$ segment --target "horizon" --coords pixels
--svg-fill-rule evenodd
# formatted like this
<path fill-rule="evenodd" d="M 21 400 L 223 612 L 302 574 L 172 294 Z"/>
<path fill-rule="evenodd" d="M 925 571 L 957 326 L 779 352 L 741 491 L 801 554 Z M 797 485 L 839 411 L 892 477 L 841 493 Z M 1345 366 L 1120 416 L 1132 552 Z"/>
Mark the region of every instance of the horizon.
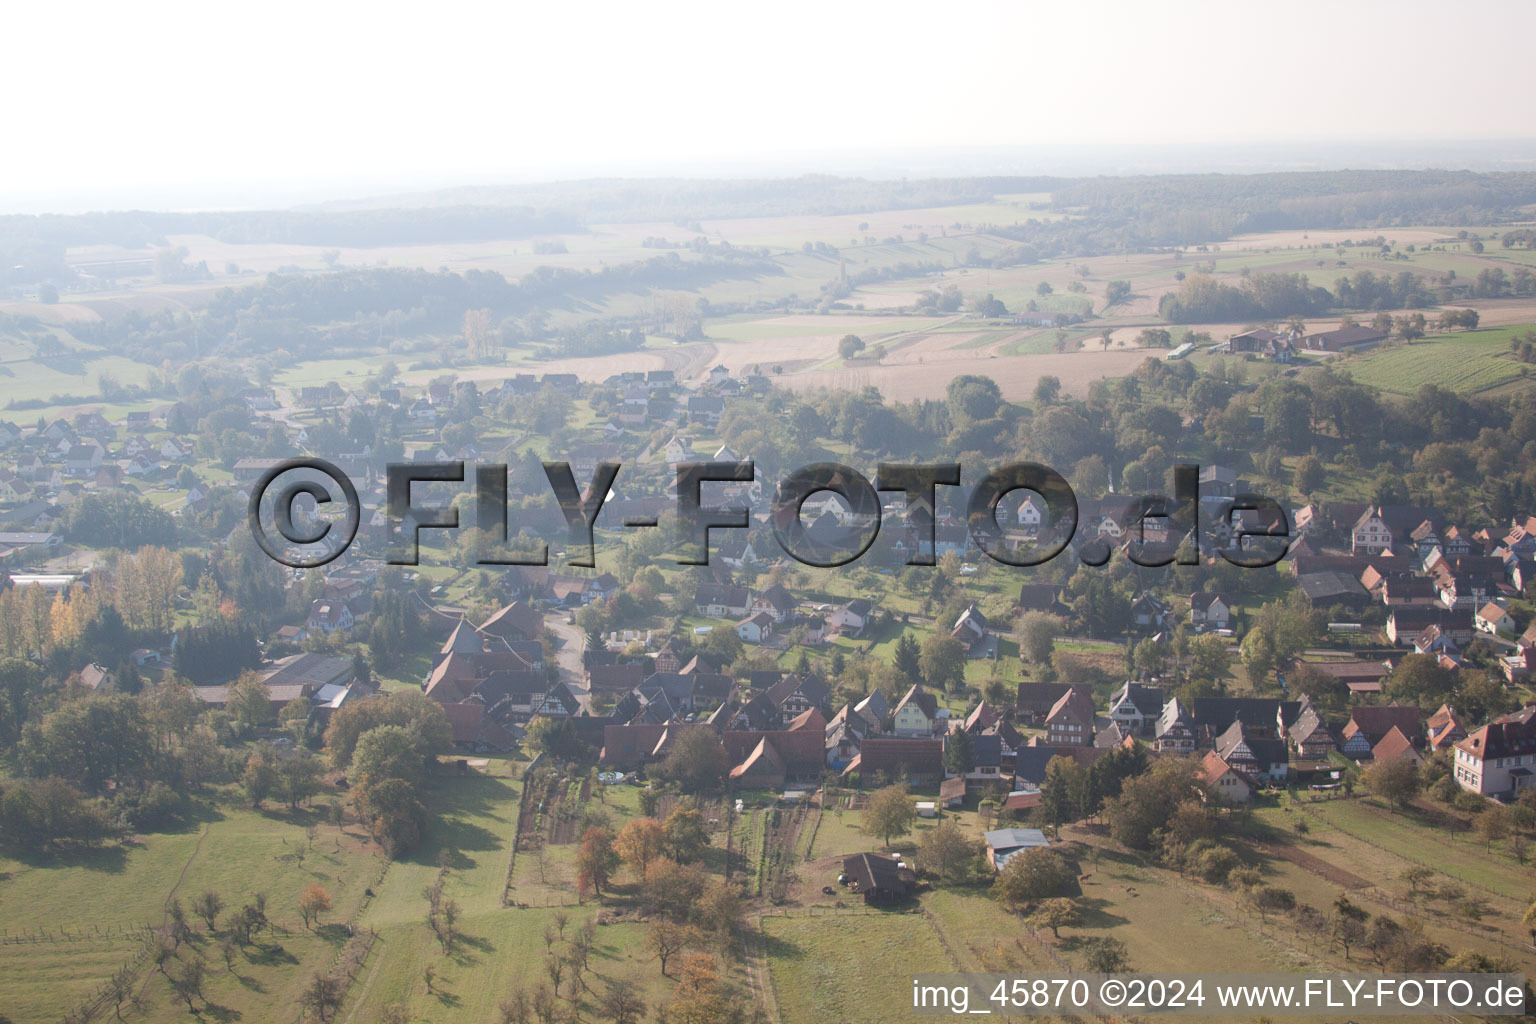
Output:
<path fill-rule="evenodd" d="M 1456 12 L 1455 21 L 1500 26 L 1478 43 L 1474 80 L 1458 57 L 1424 54 L 1422 26 L 1448 19 L 1426 1 L 1336 6 L 1305 0 L 1277 21 L 1265 10 L 1202 2 L 1181 5 L 1178 15 L 1106 2 L 1067 10 L 981 4 L 918 21 L 884 5 L 795 6 L 770 23 L 746 23 L 699 5 L 673 5 L 665 17 L 612 4 L 575 13 L 457 6 L 428 21 L 348 5 L 315 10 L 283 4 L 259 22 L 221 17 L 180 2 L 146 13 L 96 3 L 63 35 L 41 10 L 13 10 L 4 20 L 12 38 L 29 40 L 0 70 L 6 93 L 41 97 L 12 110 L 12 134 L 31 143 L 0 179 L 0 211 L 69 212 L 92 209 L 254 209 L 462 186 L 641 176 L 786 177 L 813 172 L 872 177 L 1022 173 L 1126 173 L 1142 166 L 1136 151 L 1153 151 L 1152 167 L 1177 170 L 1242 169 L 1261 152 L 1260 168 L 1337 169 L 1341 161 L 1416 168 L 1463 159 L 1483 169 L 1484 147 L 1510 147 L 1519 166 L 1536 165 L 1536 142 L 1519 106 L 1536 84 L 1520 43 L 1536 32 L 1536 6 L 1489 0 Z M 1350 103 L 1363 75 L 1372 88 Z M 1087 163 L 1070 153 L 1097 150 Z"/>

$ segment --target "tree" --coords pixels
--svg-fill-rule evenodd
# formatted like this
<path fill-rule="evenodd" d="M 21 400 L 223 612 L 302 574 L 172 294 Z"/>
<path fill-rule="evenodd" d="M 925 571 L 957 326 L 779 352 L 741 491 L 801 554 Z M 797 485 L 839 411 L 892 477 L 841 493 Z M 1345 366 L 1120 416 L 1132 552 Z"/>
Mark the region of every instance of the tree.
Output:
<path fill-rule="evenodd" d="M 1011 911 L 1022 912 L 1037 901 L 1063 896 L 1071 891 L 1076 881 L 1076 873 L 1061 855 L 1047 847 L 1036 847 L 1015 854 L 1008 859 L 997 875 L 991 888 L 992 896 Z"/>
<path fill-rule="evenodd" d="M 1128 299 L 1132 293 L 1130 280 L 1112 280 L 1107 283 L 1106 290 L 1106 308 L 1120 303 Z"/>
<path fill-rule="evenodd" d="M 1088 949 L 1086 961 L 1089 971 L 1096 973 L 1112 974 L 1126 972 L 1129 968 L 1129 964 L 1126 947 L 1120 940 L 1106 937 L 1091 939 L 1086 945 Z"/>
<path fill-rule="evenodd" d="M 528 996 L 525 990 L 521 988 L 517 988 L 507 997 L 498 1004 L 499 1024 L 529 1024 L 531 1009 Z"/>
<path fill-rule="evenodd" d="M 916 816 L 914 804 L 908 795 L 907 786 L 898 784 L 885 787 L 872 794 L 863 813 L 862 830 L 867 834 L 881 837 L 884 846 L 889 848 L 892 838 L 906 834 L 910 831 Z"/>
<path fill-rule="evenodd" d="M 689 807 L 677 807 L 668 817 L 664 825 L 665 836 L 664 843 L 666 855 L 682 864 L 697 860 L 709 845 L 709 836 L 702 814 L 696 809 Z"/>
<path fill-rule="evenodd" d="M 352 773 L 366 787 L 391 779 L 402 781 L 417 789 L 423 780 L 424 768 L 423 758 L 414 738 L 406 728 L 398 725 L 382 725 L 364 732 L 359 738 L 352 760 Z"/>
<path fill-rule="evenodd" d="M 715 793 L 722 789 L 729 768 L 724 747 L 718 736 L 711 729 L 698 729 L 684 732 L 665 758 L 651 770 L 651 778 L 664 782 L 675 782 L 685 794 Z"/>
<path fill-rule="evenodd" d="M 163 968 L 167 978 L 176 994 L 187 1002 L 189 1012 L 196 1014 L 195 998 L 202 998 L 201 989 L 206 976 L 206 962 L 200 955 L 196 955 L 190 960 L 173 961 L 170 966 Z"/>
<path fill-rule="evenodd" d="M 956 823 L 951 818 L 946 818 L 934 828 L 925 832 L 919 842 L 915 862 L 920 870 L 945 882 L 966 878 L 981 857 L 980 844 L 967 838 Z"/>
<path fill-rule="evenodd" d="M 1361 781 L 1368 791 L 1387 801 L 1391 813 L 1418 794 L 1422 786 L 1422 780 L 1417 766 L 1404 757 L 1374 762 L 1361 773 Z"/>
<path fill-rule="evenodd" d="M 1385 680 L 1388 697 L 1400 703 L 1417 705 L 1421 707 L 1436 707 L 1450 699 L 1454 690 L 1456 673 L 1440 666 L 1435 656 L 1426 654 L 1409 654 L 1402 659 Z"/>
<path fill-rule="evenodd" d="M 726 938 L 734 934 L 741 926 L 745 909 L 739 887 L 723 879 L 716 879 L 710 883 L 696 901 L 693 908 L 695 918 L 700 926 L 722 938 Z"/>
<path fill-rule="evenodd" d="M 1289 890 L 1272 886 L 1259 886 L 1249 891 L 1248 898 L 1251 903 L 1261 914 L 1261 922 L 1266 921 L 1268 912 L 1289 912 L 1296 907 L 1295 895 Z"/>
<path fill-rule="evenodd" d="M 1326 478 L 1326 470 L 1320 458 L 1310 454 L 1299 459 L 1294 475 L 1293 484 L 1296 490 L 1308 497 L 1323 486 Z"/>
<path fill-rule="evenodd" d="M 584 893 L 589 891 L 600 897 L 619 861 L 619 856 L 615 851 L 611 832 L 599 826 L 591 826 L 584 832 L 577 856 L 577 875 L 578 889 Z"/>
<path fill-rule="evenodd" d="M 661 918 L 651 922 L 645 938 L 646 947 L 659 961 L 662 975 L 667 977 L 667 966 L 669 960 L 695 941 L 696 935 L 693 929 L 666 918 Z"/>
<path fill-rule="evenodd" d="M 864 350 L 866 344 L 857 335 L 847 334 L 838 342 L 838 352 L 840 357 L 845 360 L 853 359 L 858 353 Z"/>
<path fill-rule="evenodd" d="M 713 628 L 705 638 L 702 647 L 704 653 L 721 666 L 729 666 L 741 658 L 744 652 L 744 644 L 733 626 L 721 625 Z"/>
<path fill-rule="evenodd" d="M 1067 624 L 1062 617 L 1041 611 L 1028 611 L 1021 616 L 1014 630 L 1014 637 L 1018 643 L 1021 656 L 1034 665 L 1044 665 L 1049 663 L 1056 636 L 1064 632 Z"/>
<path fill-rule="evenodd" d="M 243 731 L 271 723 L 275 718 L 271 703 L 271 690 L 255 671 L 243 671 L 228 691 L 228 709 Z"/>
<path fill-rule="evenodd" d="M 893 661 L 894 667 L 911 682 L 915 683 L 922 680 L 922 672 L 920 662 L 920 646 L 914 635 L 909 632 L 903 631 L 894 648 Z"/>
<path fill-rule="evenodd" d="M 1052 932 L 1053 936 L 1059 938 L 1059 927 L 1075 925 L 1080 917 L 1080 909 L 1076 900 L 1062 897 L 1043 900 L 1028 919 L 1031 926 L 1035 928 L 1049 928 Z"/>
<path fill-rule="evenodd" d="M 661 823 L 650 817 L 641 817 L 631 821 L 619 832 L 613 844 L 614 851 L 624 863 L 628 865 L 638 880 L 645 880 L 649 864 L 664 854 L 666 845 L 666 833 Z"/>
<path fill-rule="evenodd" d="M 249 755 L 241 779 L 241 784 L 245 797 L 253 807 L 259 807 L 271 792 L 276 780 L 276 771 L 263 753 L 259 750 Z"/>
<path fill-rule="evenodd" d="M 598 1013 L 612 1024 L 637 1024 L 645 1018 L 646 1004 L 629 981 L 618 980 L 608 982 L 607 989 L 599 1002 Z"/>
<path fill-rule="evenodd" d="M 306 928 L 310 927 L 312 922 L 318 925 L 320 915 L 330 910 L 332 905 L 330 897 L 326 890 L 317 883 L 312 882 L 305 889 L 301 895 L 298 904 L 300 912 Z"/>
<path fill-rule="evenodd" d="M 1510 832 L 1509 813 L 1502 805 L 1491 804 L 1475 818 L 1475 825 L 1478 835 L 1485 843 L 1485 847 L 1491 851 L 1492 844 L 1507 837 Z"/>
<path fill-rule="evenodd" d="M 1214 634 L 1207 634 L 1195 638 L 1189 645 L 1191 660 L 1189 675 L 1190 680 L 1202 681 L 1218 686 L 1222 685 L 1230 673 L 1231 659 L 1224 639 Z"/>
<path fill-rule="evenodd" d="M 974 769 L 975 759 L 973 747 L 969 733 L 962 729 L 950 734 L 944 746 L 944 758 L 947 771 L 956 776 L 964 776 Z"/>
<path fill-rule="evenodd" d="M 300 804 L 308 800 L 321 790 L 322 765 L 318 758 L 306 750 L 301 750 L 293 756 L 278 762 L 275 774 L 275 792 L 278 797 L 287 801 L 292 810 L 297 810 Z"/>
<path fill-rule="evenodd" d="M 1086 786 L 1086 774 L 1081 764 L 1071 757 L 1058 755 L 1052 757 L 1046 767 L 1046 773 L 1041 786 L 1041 812 L 1045 820 L 1058 828 L 1063 824 L 1079 819 L 1085 802 Z"/>
<path fill-rule="evenodd" d="M 208 890 L 195 900 L 192 905 L 193 912 L 205 922 L 207 929 L 212 933 L 215 929 L 217 919 L 224 906 L 222 898 L 216 891 Z"/>
<path fill-rule="evenodd" d="M 936 632 L 923 641 L 920 659 L 920 666 L 923 677 L 933 686 L 946 690 L 959 690 L 964 686 L 965 650 L 960 641 L 944 633 Z"/>
<path fill-rule="evenodd" d="M 328 1021 L 331 1014 L 341 1005 L 343 990 L 339 979 L 316 973 L 306 987 L 300 998 L 301 1006 L 308 1010 L 313 1010 L 322 1022 Z"/>

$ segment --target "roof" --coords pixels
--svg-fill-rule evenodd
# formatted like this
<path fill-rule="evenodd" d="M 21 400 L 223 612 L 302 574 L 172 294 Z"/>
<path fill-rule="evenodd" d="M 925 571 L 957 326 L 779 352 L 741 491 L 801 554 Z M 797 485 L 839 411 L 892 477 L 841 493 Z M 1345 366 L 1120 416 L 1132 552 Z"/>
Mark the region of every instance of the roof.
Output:
<path fill-rule="evenodd" d="M 843 873 L 856 883 L 861 891 L 882 890 L 909 895 L 915 883 L 915 876 L 900 866 L 894 858 L 870 853 L 860 853 L 843 859 Z"/>
<path fill-rule="evenodd" d="M 1398 727 L 1393 726 L 1383 738 L 1374 745 L 1372 752 L 1373 758 L 1378 762 L 1393 760 L 1410 754 L 1417 760 L 1412 741 Z"/>
<path fill-rule="evenodd" d="M 1513 714 L 1503 716 L 1478 729 L 1456 744 L 1457 749 L 1477 760 L 1489 758 L 1502 758 L 1536 753 L 1536 702 L 1525 706 Z"/>
<path fill-rule="evenodd" d="M 1213 786 L 1226 774 L 1234 771 L 1231 765 L 1218 754 L 1214 749 L 1206 753 L 1200 764 L 1198 778 L 1205 786 Z"/>
<path fill-rule="evenodd" d="M 1040 806 L 1043 798 L 1039 789 L 1023 789 L 1010 792 L 1004 799 L 1002 808 L 1009 811 L 1028 810 Z"/>
<path fill-rule="evenodd" d="M 1095 715 L 1091 700 L 1082 688 L 1072 687 L 1057 700 L 1048 713 L 1047 720 L 1051 721 L 1063 716 L 1074 718 L 1087 727 L 1092 728 Z"/>
<path fill-rule="evenodd" d="M 942 775 L 943 771 L 943 741 L 938 739 L 918 739 L 871 737 L 863 741 L 856 763 L 861 771 L 868 774 L 883 771 L 890 775 L 903 773 Z"/>
<path fill-rule="evenodd" d="M 914 684 L 896 705 L 894 713 L 899 714 L 903 708 L 912 705 L 922 712 L 925 717 L 930 720 L 934 719 L 937 713 L 938 703 L 935 695 L 922 689 L 919 684 Z"/>
<path fill-rule="evenodd" d="M 1042 830 L 1034 828 L 1009 828 L 989 831 L 985 833 L 984 838 L 988 846 L 994 851 L 1003 851 L 1043 847 L 1050 845 Z"/>
<path fill-rule="evenodd" d="M 1418 736 L 1421 731 L 1421 712 L 1417 707 L 1392 704 L 1385 706 L 1359 706 L 1352 709 L 1350 720 L 1344 727 L 1343 734 L 1346 739 L 1358 732 L 1363 732 L 1367 740 L 1374 746 L 1395 727 L 1408 736 Z"/>
<path fill-rule="evenodd" d="M 538 635 L 542 630 L 544 625 L 542 613 L 519 601 L 505 606 L 480 625 L 479 631 L 503 638 L 513 639 L 530 638 Z"/>

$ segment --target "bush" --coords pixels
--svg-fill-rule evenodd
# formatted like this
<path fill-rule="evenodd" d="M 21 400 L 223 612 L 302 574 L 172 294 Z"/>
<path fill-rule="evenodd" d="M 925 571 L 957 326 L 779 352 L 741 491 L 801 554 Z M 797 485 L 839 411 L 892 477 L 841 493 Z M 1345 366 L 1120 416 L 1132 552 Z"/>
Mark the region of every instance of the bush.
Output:
<path fill-rule="evenodd" d="M 182 796 L 163 783 L 157 783 L 142 794 L 120 793 L 113 803 L 114 815 L 128 827 L 137 831 L 158 831 L 163 830 L 179 822 L 184 811 L 184 801 Z"/>
<path fill-rule="evenodd" d="M 1217 884 L 1226 882 L 1233 871 L 1241 866 L 1241 862 L 1235 853 L 1224 847 L 1215 847 L 1202 853 L 1194 865 L 1196 873 L 1206 882 Z"/>

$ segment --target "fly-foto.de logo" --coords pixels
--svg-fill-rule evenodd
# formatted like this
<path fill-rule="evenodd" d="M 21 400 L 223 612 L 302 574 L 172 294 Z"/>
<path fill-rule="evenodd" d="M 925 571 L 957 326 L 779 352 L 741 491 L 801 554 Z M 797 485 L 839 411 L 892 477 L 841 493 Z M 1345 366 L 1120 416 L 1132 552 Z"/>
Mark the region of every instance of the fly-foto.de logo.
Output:
<path fill-rule="evenodd" d="M 1122 500 L 1113 530 L 1079 538 L 1079 502 L 1067 480 L 1052 468 L 1023 461 L 993 469 L 970 488 L 963 519 L 968 540 L 995 562 L 1019 568 L 1044 564 L 1071 547 L 1085 565 L 1105 565 L 1118 543 L 1137 565 L 1197 564 L 1209 552 L 1245 569 L 1273 566 L 1283 557 L 1290 534 L 1289 518 L 1280 503 L 1256 493 L 1202 502 L 1198 492 L 1198 465 L 1173 466 L 1173 496 L 1150 494 Z M 792 472 L 780 482 L 764 518 L 781 550 L 799 563 L 820 569 L 844 566 L 865 555 L 880 534 L 883 516 L 882 492 L 904 496 L 904 565 L 937 565 L 938 489 L 962 486 L 960 464 L 879 463 L 873 482 L 853 467 L 821 462 Z M 273 559 L 294 569 L 321 566 L 340 556 L 356 540 L 363 508 L 355 484 L 332 463 L 316 458 L 295 458 L 273 464 L 253 486 L 247 514 L 256 543 Z M 414 504 L 414 485 L 473 484 L 474 527 L 492 539 L 492 550 L 478 553 L 476 565 L 547 565 L 549 542 L 513 549 L 508 543 L 517 531 L 509 513 L 509 470 L 506 464 L 480 464 L 469 474 L 464 461 L 388 464 L 385 489 L 387 563 L 418 565 L 421 530 L 455 531 L 464 526 L 458 505 Z M 704 484 L 748 484 L 756 478 L 753 461 L 678 463 L 675 468 L 675 526 L 679 565 L 708 565 L 712 530 L 749 529 L 754 513 L 745 506 L 704 504 Z M 595 528 L 622 467 L 617 461 L 601 461 L 585 489 L 579 488 L 569 462 L 543 462 L 543 471 L 566 524 L 566 562 L 572 566 L 595 567 Z M 842 500 L 837 530 L 817 530 L 803 521 L 805 503 L 823 493 Z M 1028 492 L 1033 515 L 1028 522 L 1003 512 L 1004 502 L 1019 492 Z M 660 516 L 624 516 L 623 529 L 659 528 Z"/>

